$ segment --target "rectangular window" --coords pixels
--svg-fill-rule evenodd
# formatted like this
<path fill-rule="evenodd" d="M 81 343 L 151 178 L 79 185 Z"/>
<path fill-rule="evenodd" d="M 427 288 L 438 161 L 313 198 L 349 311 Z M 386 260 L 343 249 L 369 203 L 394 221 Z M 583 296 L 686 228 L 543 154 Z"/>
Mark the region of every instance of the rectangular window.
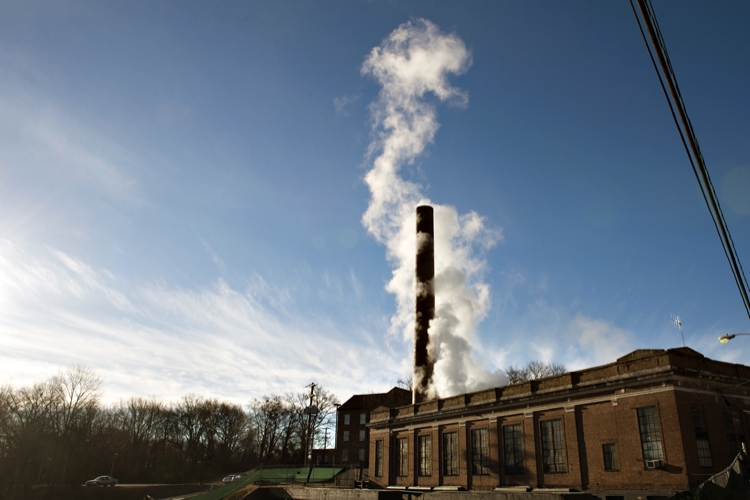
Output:
<path fill-rule="evenodd" d="M 366 422 L 366 413 L 361 413 L 360 416 L 360 424 L 365 424 Z"/>
<path fill-rule="evenodd" d="M 693 421 L 698 454 L 699 464 L 702 467 L 712 467 L 713 465 L 708 436 L 708 432 L 705 420 L 703 409 L 699 407 L 691 407 Z"/>
<path fill-rule="evenodd" d="M 383 440 L 377 440 L 375 444 L 375 474 L 378 478 L 383 476 Z"/>
<path fill-rule="evenodd" d="M 349 425 L 350 423 L 350 416 L 349 414 L 345 414 L 344 417 L 344 425 Z"/>
<path fill-rule="evenodd" d="M 360 462 L 364 462 L 365 460 L 365 450 L 364 448 L 360 448 L 358 451 L 358 459 Z"/>
<path fill-rule="evenodd" d="M 404 477 L 408 475 L 408 438 L 398 438 L 397 441 L 396 453 L 397 451 L 396 460 L 396 464 L 397 476 Z"/>
<path fill-rule="evenodd" d="M 663 460 L 663 452 L 656 406 L 637 409 L 643 457 L 644 461 L 653 460 Z"/>
<path fill-rule="evenodd" d="M 540 422 L 541 428 L 543 460 L 544 473 L 559 473 L 566 472 L 566 467 L 565 444 L 562 423 L 560 419 L 545 421 Z"/>
<path fill-rule="evenodd" d="M 431 476 L 431 436 L 429 435 L 418 436 L 419 464 L 418 472 L 419 476 Z"/>
<path fill-rule="evenodd" d="M 505 469 L 506 475 L 511 475 L 524 474 L 524 458 L 523 435 L 522 424 L 518 424 L 503 426 L 504 447 Z"/>
<path fill-rule="evenodd" d="M 616 444 L 612 443 L 607 444 L 603 444 L 604 465 L 605 471 L 613 471 L 619 469 L 617 453 Z"/>
<path fill-rule="evenodd" d="M 744 442 L 744 434 L 742 426 L 742 423 L 739 411 L 733 410 L 724 410 L 723 414 L 727 439 L 729 443 L 730 454 L 732 459 L 737 455 L 741 447 L 741 443 Z"/>
<path fill-rule="evenodd" d="M 347 430 L 348 431 L 343 431 L 343 441 L 349 441 L 349 431 Z"/>
<path fill-rule="evenodd" d="M 459 475 L 458 452 L 458 436 L 457 432 L 443 433 L 443 474 L 446 476 L 455 476 Z"/>
<path fill-rule="evenodd" d="M 365 441 L 365 430 L 360 430 L 359 433 L 359 441 Z"/>
<path fill-rule="evenodd" d="M 342 450 L 342 460 L 343 462 L 347 462 L 349 458 L 348 457 L 348 452 L 349 450 L 345 448 L 345 449 Z"/>
<path fill-rule="evenodd" d="M 489 448 L 488 429 L 485 428 L 481 429 L 474 429 L 471 431 L 472 449 L 472 474 L 477 475 L 485 475 L 489 474 Z"/>

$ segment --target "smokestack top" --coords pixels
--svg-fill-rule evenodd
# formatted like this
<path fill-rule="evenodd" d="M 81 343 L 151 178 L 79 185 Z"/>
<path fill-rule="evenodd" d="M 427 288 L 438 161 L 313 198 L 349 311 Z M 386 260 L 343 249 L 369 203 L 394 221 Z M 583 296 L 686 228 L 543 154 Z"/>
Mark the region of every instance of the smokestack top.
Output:
<path fill-rule="evenodd" d="M 417 220 L 417 228 L 416 226 L 417 233 L 426 233 L 434 236 L 434 231 L 433 210 L 432 206 L 428 205 L 421 205 L 416 208 Z"/>

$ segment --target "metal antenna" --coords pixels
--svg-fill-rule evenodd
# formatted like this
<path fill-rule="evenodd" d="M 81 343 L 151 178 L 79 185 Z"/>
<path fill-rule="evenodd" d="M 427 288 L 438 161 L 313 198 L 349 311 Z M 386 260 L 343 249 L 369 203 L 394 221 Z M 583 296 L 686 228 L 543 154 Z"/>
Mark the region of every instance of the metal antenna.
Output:
<path fill-rule="evenodd" d="M 670 317 L 672 322 L 679 328 L 681 334 L 683 345 L 683 347 L 686 347 L 681 320 L 680 320 L 679 316 L 673 316 L 670 312 Z"/>

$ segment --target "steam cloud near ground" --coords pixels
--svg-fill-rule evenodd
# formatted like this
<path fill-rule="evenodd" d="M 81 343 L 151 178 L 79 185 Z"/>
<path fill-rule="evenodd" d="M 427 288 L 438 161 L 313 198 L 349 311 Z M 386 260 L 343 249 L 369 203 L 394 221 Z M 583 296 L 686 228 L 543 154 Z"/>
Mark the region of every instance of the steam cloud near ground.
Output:
<path fill-rule="evenodd" d="M 435 106 L 426 99 L 431 93 L 442 102 L 461 107 L 468 105 L 468 93 L 449 85 L 448 76 L 465 73 L 472 63 L 471 54 L 458 36 L 444 33 L 430 21 L 421 19 L 400 25 L 377 47 L 373 48 L 362 67 L 362 74 L 376 78 L 382 87 L 377 100 L 370 105 L 375 137 L 367 150 L 372 166 L 364 178 L 371 192 L 371 200 L 362 222 L 371 234 L 387 247 L 387 256 L 394 266 L 393 276 L 386 289 L 397 297 L 397 311 L 391 321 L 391 331 L 403 334 L 404 339 L 413 340 L 414 329 L 416 221 L 415 208 L 421 204 L 430 204 L 434 207 L 436 316 L 430 326 L 430 354 L 435 361 L 434 385 L 430 395 L 443 397 L 507 383 L 504 375 L 482 366 L 473 355 L 476 327 L 490 309 L 490 288 L 482 279 L 486 264 L 481 253 L 492 247 L 501 237 L 500 231 L 485 226 L 484 219 L 474 211 L 461 216 L 453 206 L 435 204 L 423 195 L 421 185 L 403 179 L 400 174 L 401 167 L 412 164 L 432 141 L 439 127 Z"/>

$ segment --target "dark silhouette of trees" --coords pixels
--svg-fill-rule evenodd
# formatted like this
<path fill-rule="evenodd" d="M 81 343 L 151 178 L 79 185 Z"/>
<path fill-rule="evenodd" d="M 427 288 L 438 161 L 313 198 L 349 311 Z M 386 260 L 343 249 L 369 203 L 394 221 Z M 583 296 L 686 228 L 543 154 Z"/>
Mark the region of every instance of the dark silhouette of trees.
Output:
<path fill-rule="evenodd" d="M 305 439 L 309 436 L 316 445 L 322 445 L 324 428 L 332 423 L 337 399 L 327 391 L 316 386 L 312 404 L 318 411 L 309 413 L 310 393 L 302 389 L 298 394 L 270 395 L 251 401 L 246 411 L 241 405 L 188 395 L 170 404 L 155 398 L 131 397 L 107 408 L 101 404 L 101 380 L 90 368 L 74 366 L 44 382 L 25 387 L 0 386 L 0 497 L 21 498 L 33 484 L 78 484 L 102 474 L 112 474 L 124 483 L 169 483 L 214 480 L 228 473 L 249 470 L 261 464 L 302 464 L 305 460 Z"/>

